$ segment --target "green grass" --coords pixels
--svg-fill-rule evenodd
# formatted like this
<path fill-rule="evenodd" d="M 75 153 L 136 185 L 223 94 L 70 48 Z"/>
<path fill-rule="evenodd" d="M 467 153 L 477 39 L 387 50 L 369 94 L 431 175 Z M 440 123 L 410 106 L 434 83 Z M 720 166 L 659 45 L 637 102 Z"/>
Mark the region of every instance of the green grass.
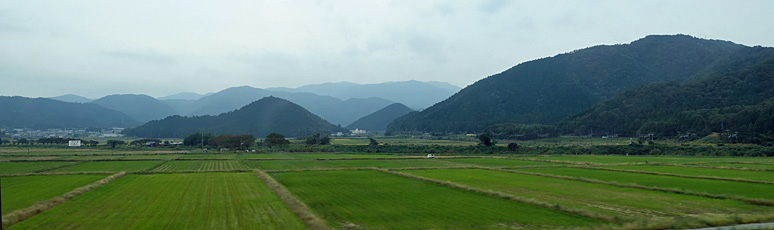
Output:
<path fill-rule="evenodd" d="M 13 226 L 8 229 L 180 229 L 305 229 L 303 223 L 252 173 L 199 173 L 195 174 L 170 174 L 128 175 L 56 207 Z"/>
<path fill-rule="evenodd" d="M 526 157 L 530 159 L 544 160 L 565 161 L 575 162 L 596 163 L 605 164 L 628 163 L 664 163 L 679 164 L 690 163 L 713 162 L 723 162 L 746 161 L 771 161 L 767 158 L 739 157 L 738 158 L 732 157 L 704 157 L 682 156 L 634 156 L 600 155 L 570 155 L 556 156 L 546 155 L 548 156 Z"/>
<path fill-rule="evenodd" d="M 235 170 L 246 169 L 243 164 L 239 161 L 235 160 L 209 160 L 207 161 L 203 161 L 197 170 L 200 171 L 212 171 L 231 170 Z"/>
<path fill-rule="evenodd" d="M 711 163 L 709 164 L 702 164 L 700 165 L 711 166 L 720 166 L 725 167 L 740 168 L 761 169 L 765 169 L 774 170 L 774 164 L 750 164 L 730 163 Z"/>
<path fill-rule="evenodd" d="M 271 170 L 292 169 L 314 169 L 337 168 L 356 168 L 367 167 L 390 168 L 432 167 L 440 167 L 463 166 L 465 165 L 463 164 L 435 159 L 410 159 L 406 160 L 246 160 L 245 164 L 251 168 Z"/>
<path fill-rule="evenodd" d="M 238 158 L 243 159 L 331 159 L 354 158 L 395 158 L 406 157 L 398 155 L 378 154 L 339 154 L 317 153 L 275 153 L 271 154 L 253 154 L 239 155 Z"/>
<path fill-rule="evenodd" d="M 2 191 L 2 215 L 7 214 L 14 210 L 25 208 L 33 205 L 38 202 L 62 195 L 76 188 L 84 186 L 106 177 L 108 175 L 47 175 L 45 176 L 29 176 L 7 177 L 2 177 L 0 187 Z"/>
<path fill-rule="evenodd" d="M 97 160 L 113 160 L 118 159 L 123 157 L 124 156 L 106 155 L 99 155 L 95 156 L 64 156 L 59 158 L 59 160 L 74 160 L 78 161 Z"/>
<path fill-rule="evenodd" d="M 524 171 L 567 176 L 579 177 L 623 183 L 632 183 L 652 187 L 682 189 L 697 192 L 702 192 L 712 194 L 738 196 L 750 198 L 760 198 L 774 200 L 774 185 L 738 182 L 687 178 L 636 173 L 618 172 L 577 168 L 525 168 L 523 169 L 513 169 L 519 171 Z"/>
<path fill-rule="evenodd" d="M 484 158 L 451 158 L 447 159 L 442 159 L 440 160 L 453 162 L 463 164 L 468 164 L 489 167 L 510 167 L 533 166 L 559 165 L 562 165 L 558 163 L 553 163 L 533 161 L 528 161 L 513 159 Z"/>
<path fill-rule="evenodd" d="M 313 172 L 283 172 L 270 174 L 304 202 L 332 227 L 339 227 L 343 224 L 349 223 L 369 229 L 453 229 L 494 228 L 499 224 L 512 225 L 502 227 L 529 227 L 556 228 L 560 226 L 586 226 L 602 223 L 597 220 L 544 208 L 444 186 L 375 171 L 317 171 Z"/>
<path fill-rule="evenodd" d="M 639 165 L 635 166 L 605 166 L 605 168 L 642 171 L 664 173 L 694 176 L 716 177 L 738 179 L 742 179 L 758 181 L 763 181 L 774 182 L 774 172 L 766 171 L 751 171 L 728 169 L 718 169 L 708 168 L 690 167 L 668 166 Z"/>
<path fill-rule="evenodd" d="M 201 161 L 191 160 L 186 160 L 182 161 L 167 161 L 164 163 L 153 169 L 153 171 L 164 171 L 168 172 L 175 171 L 195 171 L 201 163 Z"/>
<path fill-rule="evenodd" d="M 243 164 L 239 161 L 235 160 L 203 160 L 199 161 L 195 160 L 180 160 L 178 161 L 168 161 L 161 165 L 153 169 L 153 171 L 164 171 L 168 172 L 179 171 L 218 171 L 237 170 L 246 169 Z"/>
<path fill-rule="evenodd" d="M 163 161 L 92 161 L 53 170 L 50 172 L 108 172 L 131 171 L 143 171 L 163 163 Z"/>
<path fill-rule="evenodd" d="M 56 162 L 53 161 L 49 162 L 0 162 L 0 174 L 9 174 L 26 173 L 30 173 L 42 171 L 53 168 L 62 166 L 75 164 L 75 162 Z"/>
<path fill-rule="evenodd" d="M 178 158 L 179 159 L 236 159 L 236 154 L 192 154 L 188 155 L 184 155 Z"/>
<path fill-rule="evenodd" d="M 407 170 L 403 172 L 438 180 L 448 181 L 479 188 L 503 192 L 515 196 L 529 198 L 549 203 L 556 203 L 571 208 L 583 210 L 603 216 L 619 216 L 631 218 L 658 216 L 677 216 L 713 213 L 717 214 L 734 213 L 743 213 L 774 212 L 774 208 L 752 205 L 739 201 L 714 199 L 702 197 L 613 186 L 514 173 L 477 169 L 434 169 L 432 170 Z"/>
<path fill-rule="evenodd" d="M 149 159 L 158 160 L 156 159 L 166 160 L 179 158 L 182 155 L 133 155 L 129 156 L 125 156 L 119 159 Z"/>

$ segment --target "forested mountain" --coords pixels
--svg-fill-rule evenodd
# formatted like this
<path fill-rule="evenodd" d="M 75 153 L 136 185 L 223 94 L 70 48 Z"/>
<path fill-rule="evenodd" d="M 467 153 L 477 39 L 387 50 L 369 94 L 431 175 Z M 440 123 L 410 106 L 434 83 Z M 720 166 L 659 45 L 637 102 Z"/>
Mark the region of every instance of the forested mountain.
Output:
<path fill-rule="evenodd" d="M 413 110 L 406 106 L 400 103 L 394 103 L 375 112 L 359 119 L 346 127 L 349 129 L 358 129 L 370 131 L 385 131 L 389 123 L 396 119 L 409 113 L 413 111 Z"/>
<path fill-rule="evenodd" d="M 234 111 L 225 113 L 215 116 L 208 115 L 191 117 L 173 116 L 160 120 L 151 121 L 141 126 L 131 129 L 127 129 L 123 133 L 129 136 L 164 138 L 179 138 L 197 132 L 209 132 L 217 134 L 251 134 L 257 137 L 264 137 L 270 133 L 275 132 L 291 137 L 300 137 L 320 133 L 324 135 L 335 132 L 342 132 L 347 131 L 329 123 L 298 105 L 287 100 L 275 97 L 265 97 Z"/>
<path fill-rule="evenodd" d="M 632 88 L 662 81 L 671 81 L 682 82 L 703 78 L 708 73 L 721 73 L 728 66 L 721 62 L 744 46 L 725 41 L 700 39 L 685 35 L 655 35 L 646 37 L 628 44 L 596 46 L 550 57 L 522 63 L 503 72 L 483 79 L 467 87 L 451 97 L 419 113 L 411 114 L 396 120 L 390 124 L 388 131 L 397 132 L 407 132 L 414 131 L 440 133 L 478 132 L 491 125 L 507 123 L 528 124 L 556 124 L 568 116 L 578 113 L 605 99 Z"/>
<path fill-rule="evenodd" d="M 73 94 L 65 94 L 67 95 L 63 95 L 55 97 L 51 97 L 48 99 L 52 99 L 65 102 L 84 103 L 92 102 L 94 100 L 92 99 L 81 96 Z"/>
<path fill-rule="evenodd" d="M 309 85 L 296 88 L 269 88 L 269 90 L 277 91 L 298 92 L 306 92 L 321 95 L 329 95 L 344 100 L 355 98 L 367 98 L 374 97 L 383 98 L 395 102 L 401 103 L 411 108 L 418 109 L 426 108 L 449 97 L 460 90 L 459 86 L 455 86 L 448 83 L 434 81 L 426 82 L 411 80 L 412 81 L 388 82 L 373 84 L 359 84 L 347 82 L 328 83 Z"/>
<path fill-rule="evenodd" d="M 741 49 L 730 55 L 731 59 L 723 64 L 727 68 L 696 81 L 681 84 L 677 82 L 658 83 L 633 89 L 602 102 L 576 115 L 570 117 L 559 126 L 567 132 L 587 134 L 593 132 L 599 134 L 619 134 L 633 136 L 652 133 L 660 137 L 675 137 L 692 133 L 699 136 L 704 136 L 714 132 L 738 132 L 739 138 L 749 138 L 760 134 L 774 131 L 774 114 L 771 109 L 774 102 L 774 48 L 751 47 Z"/>
<path fill-rule="evenodd" d="M 176 110 L 168 105 L 154 98 L 147 95 L 129 94 L 124 94 L 118 95 L 111 95 L 103 97 L 92 102 L 92 103 L 100 105 L 106 108 L 125 113 L 134 119 L 141 122 L 146 122 L 152 120 L 164 118 L 168 116 L 177 114 Z"/>
<path fill-rule="evenodd" d="M 395 102 L 380 98 L 357 98 L 344 101 L 340 99 L 329 96 L 322 96 L 311 93 L 298 93 L 274 91 L 246 86 L 232 87 L 202 98 L 196 102 L 196 109 L 189 114 L 194 115 L 216 115 L 225 112 L 232 111 L 258 99 L 269 96 L 279 97 L 300 105 L 315 114 L 334 124 L 346 125 L 361 117 L 378 110 Z"/>
<path fill-rule="evenodd" d="M 127 115 L 117 111 L 107 109 L 96 104 L 63 102 L 56 100 L 44 98 L 8 97 L 0 96 L 0 127 L 9 128 L 25 128 L 43 130 L 51 128 L 101 128 L 124 127 L 132 127 L 140 124 Z"/>

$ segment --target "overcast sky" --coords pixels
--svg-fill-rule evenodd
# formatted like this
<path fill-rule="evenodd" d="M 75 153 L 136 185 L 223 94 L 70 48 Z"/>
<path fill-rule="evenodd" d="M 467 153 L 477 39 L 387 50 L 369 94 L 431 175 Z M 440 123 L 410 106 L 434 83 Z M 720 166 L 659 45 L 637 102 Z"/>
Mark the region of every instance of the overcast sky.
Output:
<path fill-rule="evenodd" d="M 215 92 L 229 87 L 247 85 L 260 88 L 273 87 L 296 87 L 308 84 L 346 81 L 358 83 L 373 83 L 404 80 L 443 81 L 463 87 L 523 62 L 600 44 L 627 43 L 651 34 L 687 34 L 703 38 L 727 40 L 746 45 L 774 46 L 774 1 L 704 1 L 672 0 L 600 1 L 418 0 L 388 1 L 384 0 L 202 1 L 191 0 L 183 1 L 140 0 L 124 1 L 50 1 L 4 1 L 0 6 L 0 95 L 36 97 L 48 97 L 71 93 L 92 98 L 113 94 L 137 93 L 159 97 L 181 92 Z"/>

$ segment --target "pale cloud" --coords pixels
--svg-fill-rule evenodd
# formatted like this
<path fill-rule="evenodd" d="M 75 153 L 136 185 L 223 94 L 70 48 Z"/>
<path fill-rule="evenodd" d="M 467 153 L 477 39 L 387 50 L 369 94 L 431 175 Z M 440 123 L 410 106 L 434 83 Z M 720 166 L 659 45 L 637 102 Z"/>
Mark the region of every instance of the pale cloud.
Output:
<path fill-rule="evenodd" d="M 139 93 L 160 96 L 186 91 L 205 93 L 242 85 L 258 87 L 295 87 L 307 84 L 346 81 L 364 83 L 410 80 L 444 81 L 464 86 L 523 62 L 595 45 L 627 43 L 650 34 L 688 34 L 700 37 L 728 40 L 747 45 L 773 46 L 774 31 L 766 29 L 774 27 L 774 1 L 621 1 L 605 0 L 583 1 L 517 1 L 497 0 L 467 1 L 461 0 L 393 1 L 310 0 L 288 1 L 187 1 L 183 4 L 171 1 L 55 1 L 32 0 L 5 2 L 0 8 L 0 89 L 1 95 L 54 96 L 70 93 L 97 98 L 111 93 Z"/>

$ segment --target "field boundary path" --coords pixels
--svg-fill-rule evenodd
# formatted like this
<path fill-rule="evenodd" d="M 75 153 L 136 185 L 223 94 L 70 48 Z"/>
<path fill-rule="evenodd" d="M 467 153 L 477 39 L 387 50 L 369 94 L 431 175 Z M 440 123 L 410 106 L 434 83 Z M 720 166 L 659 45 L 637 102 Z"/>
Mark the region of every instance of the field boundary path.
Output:
<path fill-rule="evenodd" d="M 773 229 L 774 227 L 774 222 L 769 222 L 771 223 L 759 223 L 745 224 L 729 226 L 709 227 L 710 228 L 689 229 L 690 230 L 733 230 L 754 229 Z"/>
<path fill-rule="evenodd" d="M 66 202 L 78 196 L 105 185 L 128 174 L 125 172 L 119 172 L 85 186 L 77 188 L 65 194 L 43 201 L 37 203 L 27 208 L 16 210 L 6 215 L 2 216 L 2 228 L 6 228 L 43 212 Z"/>
<path fill-rule="evenodd" d="M 260 180 L 275 194 L 287 205 L 287 207 L 299 217 L 310 230 L 328 230 L 330 229 L 324 221 L 312 212 L 310 208 L 291 194 L 289 190 L 282 185 L 269 175 L 263 171 L 255 169 L 253 171 Z"/>

